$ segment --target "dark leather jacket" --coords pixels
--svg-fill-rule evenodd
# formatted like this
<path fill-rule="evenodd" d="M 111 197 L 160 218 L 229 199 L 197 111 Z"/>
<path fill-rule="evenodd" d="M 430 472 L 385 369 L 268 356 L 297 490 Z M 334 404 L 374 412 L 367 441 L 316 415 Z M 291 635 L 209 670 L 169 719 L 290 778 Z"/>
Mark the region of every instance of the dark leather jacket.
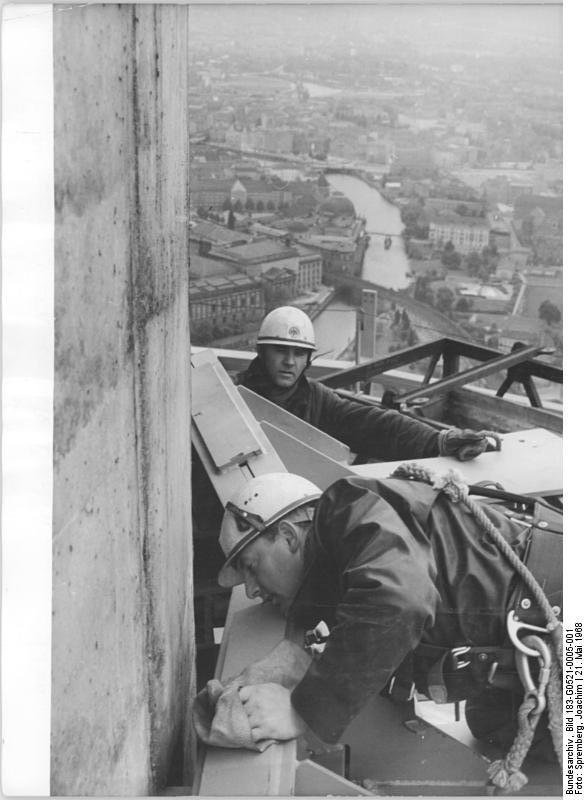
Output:
<path fill-rule="evenodd" d="M 237 376 L 236 383 L 243 385 L 347 445 L 355 453 L 365 457 L 388 461 L 439 456 L 438 432 L 426 423 L 413 420 L 396 411 L 367 406 L 341 397 L 328 387 L 303 375 L 291 392 L 284 394 L 275 389 L 265 371 L 260 359 L 256 358 L 245 371 Z"/>
<path fill-rule="evenodd" d="M 497 645 L 504 643 L 506 610 L 516 579 L 512 568 L 464 507 L 454 503 L 427 484 L 398 479 L 378 480 L 352 476 L 335 482 L 322 496 L 317 506 L 313 529 L 309 532 L 305 549 L 306 575 L 289 613 L 289 623 L 306 631 L 324 619 L 331 631 L 325 650 L 291 694 L 293 706 L 317 736 L 327 742 L 335 742 L 373 694 L 381 691 L 404 659 L 422 642 L 438 646 Z M 485 512 L 520 555 L 525 550 L 526 528 L 484 503 Z"/>

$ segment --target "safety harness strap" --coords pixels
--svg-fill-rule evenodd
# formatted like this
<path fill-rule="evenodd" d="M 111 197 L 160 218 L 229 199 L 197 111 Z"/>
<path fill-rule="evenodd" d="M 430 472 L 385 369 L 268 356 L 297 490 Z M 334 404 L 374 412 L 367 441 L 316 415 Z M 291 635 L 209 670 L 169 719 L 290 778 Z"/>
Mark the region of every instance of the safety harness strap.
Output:
<path fill-rule="evenodd" d="M 563 586 L 562 573 L 563 556 L 562 515 L 556 511 L 536 503 L 533 524 L 525 555 L 525 564 L 545 593 L 546 597 L 559 619 L 562 619 L 562 590 Z M 523 622 L 535 625 L 545 624 L 543 613 L 535 599 L 534 595 L 522 581 L 518 581 L 517 586 L 512 596 L 512 607 L 517 618 Z"/>
<path fill-rule="evenodd" d="M 420 644 L 415 651 L 415 657 L 427 659 L 431 666 L 427 674 L 427 692 L 430 698 L 438 703 L 447 703 L 460 701 L 489 686 L 521 692 L 522 686 L 516 673 L 514 651 L 512 647 L 485 646 L 464 646 L 448 649 L 425 644 Z"/>
<path fill-rule="evenodd" d="M 514 646 L 509 639 L 498 647 L 465 646 L 450 648 L 421 643 L 414 651 L 414 658 L 406 659 L 398 670 L 387 691 L 398 699 L 413 696 L 414 661 L 426 664 L 426 694 L 437 703 L 457 702 L 489 686 L 523 692 L 523 686 L 516 669 Z M 548 601 L 561 614 L 562 592 L 562 513 L 539 498 L 513 494 L 501 490 L 476 485 L 468 487 L 470 493 L 513 504 L 524 512 L 530 511 L 532 526 L 522 561 L 545 593 Z M 512 592 L 511 606 L 520 621 L 532 624 L 547 625 L 542 610 L 523 580 L 518 580 L 516 589 Z"/>

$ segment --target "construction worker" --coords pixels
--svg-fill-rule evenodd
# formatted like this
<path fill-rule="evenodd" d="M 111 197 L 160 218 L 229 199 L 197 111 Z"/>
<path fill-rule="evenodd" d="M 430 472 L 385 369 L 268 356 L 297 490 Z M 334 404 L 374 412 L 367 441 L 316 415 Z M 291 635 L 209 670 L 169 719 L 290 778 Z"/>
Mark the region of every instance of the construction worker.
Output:
<path fill-rule="evenodd" d="M 483 697 L 482 707 L 491 720 L 478 719 L 478 703 L 469 720 L 471 729 L 503 747 L 509 746 L 517 728 L 505 719 L 534 688 L 530 662 L 542 666 L 554 645 L 548 630 L 555 627 L 555 641 L 560 641 L 558 610 L 544 612 L 553 622 L 541 632 L 535 660 L 514 646 L 532 628 L 512 611 L 537 606 L 522 557 L 541 527 L 509 516 L 493 503 L 472 501 L 455 474 L 433 487 L 421 467 L 402 466 L 403 477 L 380 480 L 352 476 L 336 481 L 323 493 L 307 479 L 286 472 L 255 477 L 226 505 L 219 541 L 226 558 L 218 582 L 227 588 L 243 582 L 248 597 L 276 604 L 297 630 L 310 631 L 314 641 L 322 638 L 321 653 L 311 658 L 302 647 L 285 640 L 266 658 L 250 666 L 237 680 L 254 739 L 288 739 L 303 735 L 311 742 L 335 743 L 372 695 L 384 689 L 393 676 L 403 686 L 415 687 L 440 703 Z M 555 604 L 561 600 L 560 564 L 548 564 L 547 587 Z M 535 733 L 541 747 L 552 752 L 542 716 Z M 561 731 L 560 711 L 553 724 Z"/>
<path fill-rule="evenodd" d="M 297 307 L 283 306 L 273 310 L 263 320 L 257 338 L 257 356 L 245 371 L 239 374 L 236 381 L 347 445 L 351 451 L 361 457 L 388 461 L 446 455 L 468 460 L 493 447 L 485 433 L 469 430 L 452 429 L 439 431 L 424 422 L 415 420 L 395 411 L 362 404 L 341 397 L 329 387 L 309 378 L 305 374 L 316 348 L 313 326 L 308 316 Z M 495 436 L 496 446 L 501 444 Z"/>

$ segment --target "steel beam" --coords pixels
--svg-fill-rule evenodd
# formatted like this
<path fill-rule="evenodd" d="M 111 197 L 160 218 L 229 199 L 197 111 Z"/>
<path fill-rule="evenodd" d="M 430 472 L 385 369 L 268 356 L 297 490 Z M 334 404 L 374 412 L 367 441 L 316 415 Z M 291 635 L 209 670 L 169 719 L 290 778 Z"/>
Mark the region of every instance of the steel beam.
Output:
<path fill-rule="evenodd" d="M 385 371 L 398 368 L 436 354 L 442 354 L 445 343 L 450 340 L 442 338 L 422 345 L 402 349 L 380 359 L 373 359 L 347 369 L 336 372 L 320 380 L 323 384 L 333 388 L 343 387 L 361 381 L 366 381 Z"/>
<path fill-rule="evenodd" d="M 423 379 L 423 384 L 429 384 L 433 376 L 434 371 L 441 356 L 441 352 L 436 352 L 431 358 Z"/>
<path fill-rule="evenodd" d="M 420 397 L 428 397 L 444 393 L 499 371 L 508 369 L 526 361 L 526 359 L 541 352 L 541 348 L 537 346 L 528 346 L 518 350 L 513 353 L 495 358 L 479 366 L 475 366 L 456 374 L 402 395 L 396 398 L 397 402 L 406 403 Z"/>

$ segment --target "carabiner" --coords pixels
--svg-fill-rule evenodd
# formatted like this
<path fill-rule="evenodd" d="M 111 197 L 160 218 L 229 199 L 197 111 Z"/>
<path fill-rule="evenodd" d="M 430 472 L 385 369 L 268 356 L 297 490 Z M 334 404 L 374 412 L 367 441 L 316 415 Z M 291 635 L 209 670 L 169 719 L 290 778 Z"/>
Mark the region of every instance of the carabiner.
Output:
<path fill-rule="evenodd" d="M 519 632 L 523 630 L 546 634 L 550 633 L 549 629 L 532 625 L 518 620 L 513 609 L 508 613 L 507 620 L 507 630 L 510 638 L 516 649 L 528 656 L 534 657 L 538 657 L 542 654 L 538 650 L 532 649 L 526 646 L 519 637 Z"/>
<path fill-rule="evenodd" d="M 516 650 L 515 655 L 516 666 L 520 679 L 525 690 L 525 699 L 532 697 L 535 701 L 535 706 L 531 713 L 532 716 L 536 715 L 540 716 L 545 707 L 546 703 L 545 691 L 550 677 L 551 655 L 547 644 L 537 636 L 530 635 L 530 642 L 536 649 L 534 650 L 539 660 L 539 670 L 538 687 L 536 686 L 532 677 L 527 654 L 524 650 Z"/>

